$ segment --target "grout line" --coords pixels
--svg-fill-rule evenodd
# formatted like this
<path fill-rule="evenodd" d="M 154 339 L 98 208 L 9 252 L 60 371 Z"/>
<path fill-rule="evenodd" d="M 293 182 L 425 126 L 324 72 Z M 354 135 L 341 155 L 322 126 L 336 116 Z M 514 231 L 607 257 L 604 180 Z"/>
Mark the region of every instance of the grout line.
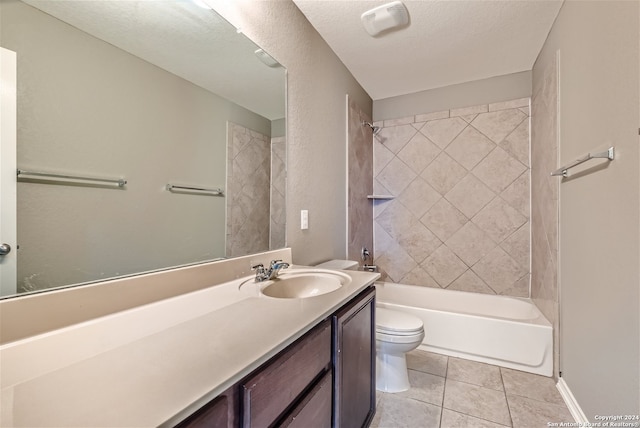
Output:
<path fill-rule="evenodd" d="M 446 388 L 448 376 L 449 362 L 450 358 L 448 355 L 446 358 L 446 366 L 445 370 L 444 383 L 440 413 L 440 420 L 438 426 L 438 428 L 440 428 L 442 424 L 442 420 L 445 407 L 444 406 L 445 396 L 446 392 Z"/>
<path fill-rule="evenodd" d="M 505 402 L 507 406 L 507 409 L 511 423 L 510 424 L 512 428 L 513 426 L 513 419 L 511 414 L 511 410 L 507 396 L 506 392 L 506 388 L 504 384 L 503 373 L 501 366 L 499 369 L 502 386 L 505 399 Z"/>

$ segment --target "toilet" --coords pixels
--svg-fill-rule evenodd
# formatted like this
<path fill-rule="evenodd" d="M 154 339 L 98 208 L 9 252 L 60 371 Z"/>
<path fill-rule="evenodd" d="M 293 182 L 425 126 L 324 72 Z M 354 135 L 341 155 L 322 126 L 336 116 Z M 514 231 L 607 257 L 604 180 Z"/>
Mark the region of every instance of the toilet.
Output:
<path fill-rule="evenodd" d="M 376 349 L 377 353 L 376 378 L 376 390 L 391 393 L 405 391 L 410 388 L 406 359 L 406 353 L 415 349 L 421 344 L 425 334 L 422 320 L 415 316 L 401 312 L 380 307 L 376 307 Z"/>
<path fill-rule="evenodd" d="M 376 390 L 391 393 L 406 391 L 410 388 L 406 358 L 406 353 L 415 349 L 421 344 L 425 335 L 423 321 L 419 318 L 409 314 L 381 307 L 376 307 L 375 319 L 376 323 Z M 357 270 L 358 262 L 347 260 L 331 260 L 316 266 L 320 268 L 346 270 Z"/>

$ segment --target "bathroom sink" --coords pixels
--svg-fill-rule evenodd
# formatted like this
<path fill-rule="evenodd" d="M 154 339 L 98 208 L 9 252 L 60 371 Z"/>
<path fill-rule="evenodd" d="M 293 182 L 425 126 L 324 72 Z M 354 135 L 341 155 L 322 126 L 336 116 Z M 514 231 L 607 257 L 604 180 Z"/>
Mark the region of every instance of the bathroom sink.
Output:
<path fill-rule="evenodd" d="M 308 298 L 318 296 L 332 292 L 351 282 L 351 278 L 347 275 L 343 273 L 335 271 L 320 269 L 292 269 L 289 271 L 281 272 L 276 279 L 262 282 L 256 282 L 252 279 L 246 281 L 241 284 L 240 289 L 256 295 L 258 294 L 275 298 L 289 298 L 293 299 Z"/>

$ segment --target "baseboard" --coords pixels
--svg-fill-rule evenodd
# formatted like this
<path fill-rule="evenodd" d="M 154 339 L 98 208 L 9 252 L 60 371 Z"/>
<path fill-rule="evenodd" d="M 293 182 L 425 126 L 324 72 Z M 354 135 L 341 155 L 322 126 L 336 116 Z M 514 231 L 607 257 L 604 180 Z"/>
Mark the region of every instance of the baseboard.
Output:
<path fill-rule="evenodd" d="M 576 400 L 563 378 L 559 378 L 559 380 L 556 386 L 560 393 L 569 411 L 576 422 L 581 426 L 586 426 L 589 421 Z"/>

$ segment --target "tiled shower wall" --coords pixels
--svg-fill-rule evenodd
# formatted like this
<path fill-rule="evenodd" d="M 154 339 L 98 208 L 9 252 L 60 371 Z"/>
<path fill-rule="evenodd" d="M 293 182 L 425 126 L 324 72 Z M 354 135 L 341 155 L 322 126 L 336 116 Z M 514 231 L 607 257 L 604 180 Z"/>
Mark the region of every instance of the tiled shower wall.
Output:
<path fill-rule="evenodd" d="M 374 227 L 376 262 L 387 281 L 399 283 L 491 294 L 529 297 L 530 281 L 530 221 L 529 98 L 450 110 L 375 123 L 383 128 L 374 138 L 374 194 L 393 196 L 391 200 L 376 200 L 374 207 Z"/>
<path fill-rule="evenodd" d="M 271 189 L 270 212 L 271 221 L 270 226 L 270 249 L 275 249 L 284 248 L 286 243 L 286 201 L 285 197 L 286 187 L 286 137 L 276 137 L 271 139 Z"/>
<path fill-rule="evenodd" d="M 532 209 L 531 219 L 532 227 L 532 262 L 531 297 L 537 306 L 554 327 L 554 366 L 558 377 L 559 359 L 559 339 L 558 335 L 559 319 L 559 309 L 557 275 L 558 271 L 558 203 L 560 179 L 549 174 L 558 167 L 558 105 L 558 73 L 557 60 L 545 64 L 536 63 L 536 74 L 542 77 L 533 81 L 532 114 L 532 128 L 531 132 L 532 144 L 531 154 L 532 162 L 532 183 L 531 187 Z M 544 67 L 538 74 L 538 67 Z"/>
<path fill-rule="evenodd" d="M 269 250 L 270 206 L 271 148 L 271 142 L 269 137 L 234 123 L 228 122 L 227 173 L 227 187 L 226 191 L 227 205 L 226 257 L 233 257 Z"/>
<path fill-rule="evenodd" d="M 373 194 L 373 184 L 371 178 L 373 174 L 373 147 L 371 143 L 373 134 L 370 127 L 363 125 L 363 122 L 371 122 L 370 118 L 352 99 L 348 98 L 348 230 L 347 259 L 357 261 L 363 264 L 362 255 L 362 247 L 368 248 L 371 257 L 374 257 L 373 240 L 373 215 L 371 203 L 367 196 Z M 373 260 L 366 260 L 366 263 L 371 264 Z"/>

